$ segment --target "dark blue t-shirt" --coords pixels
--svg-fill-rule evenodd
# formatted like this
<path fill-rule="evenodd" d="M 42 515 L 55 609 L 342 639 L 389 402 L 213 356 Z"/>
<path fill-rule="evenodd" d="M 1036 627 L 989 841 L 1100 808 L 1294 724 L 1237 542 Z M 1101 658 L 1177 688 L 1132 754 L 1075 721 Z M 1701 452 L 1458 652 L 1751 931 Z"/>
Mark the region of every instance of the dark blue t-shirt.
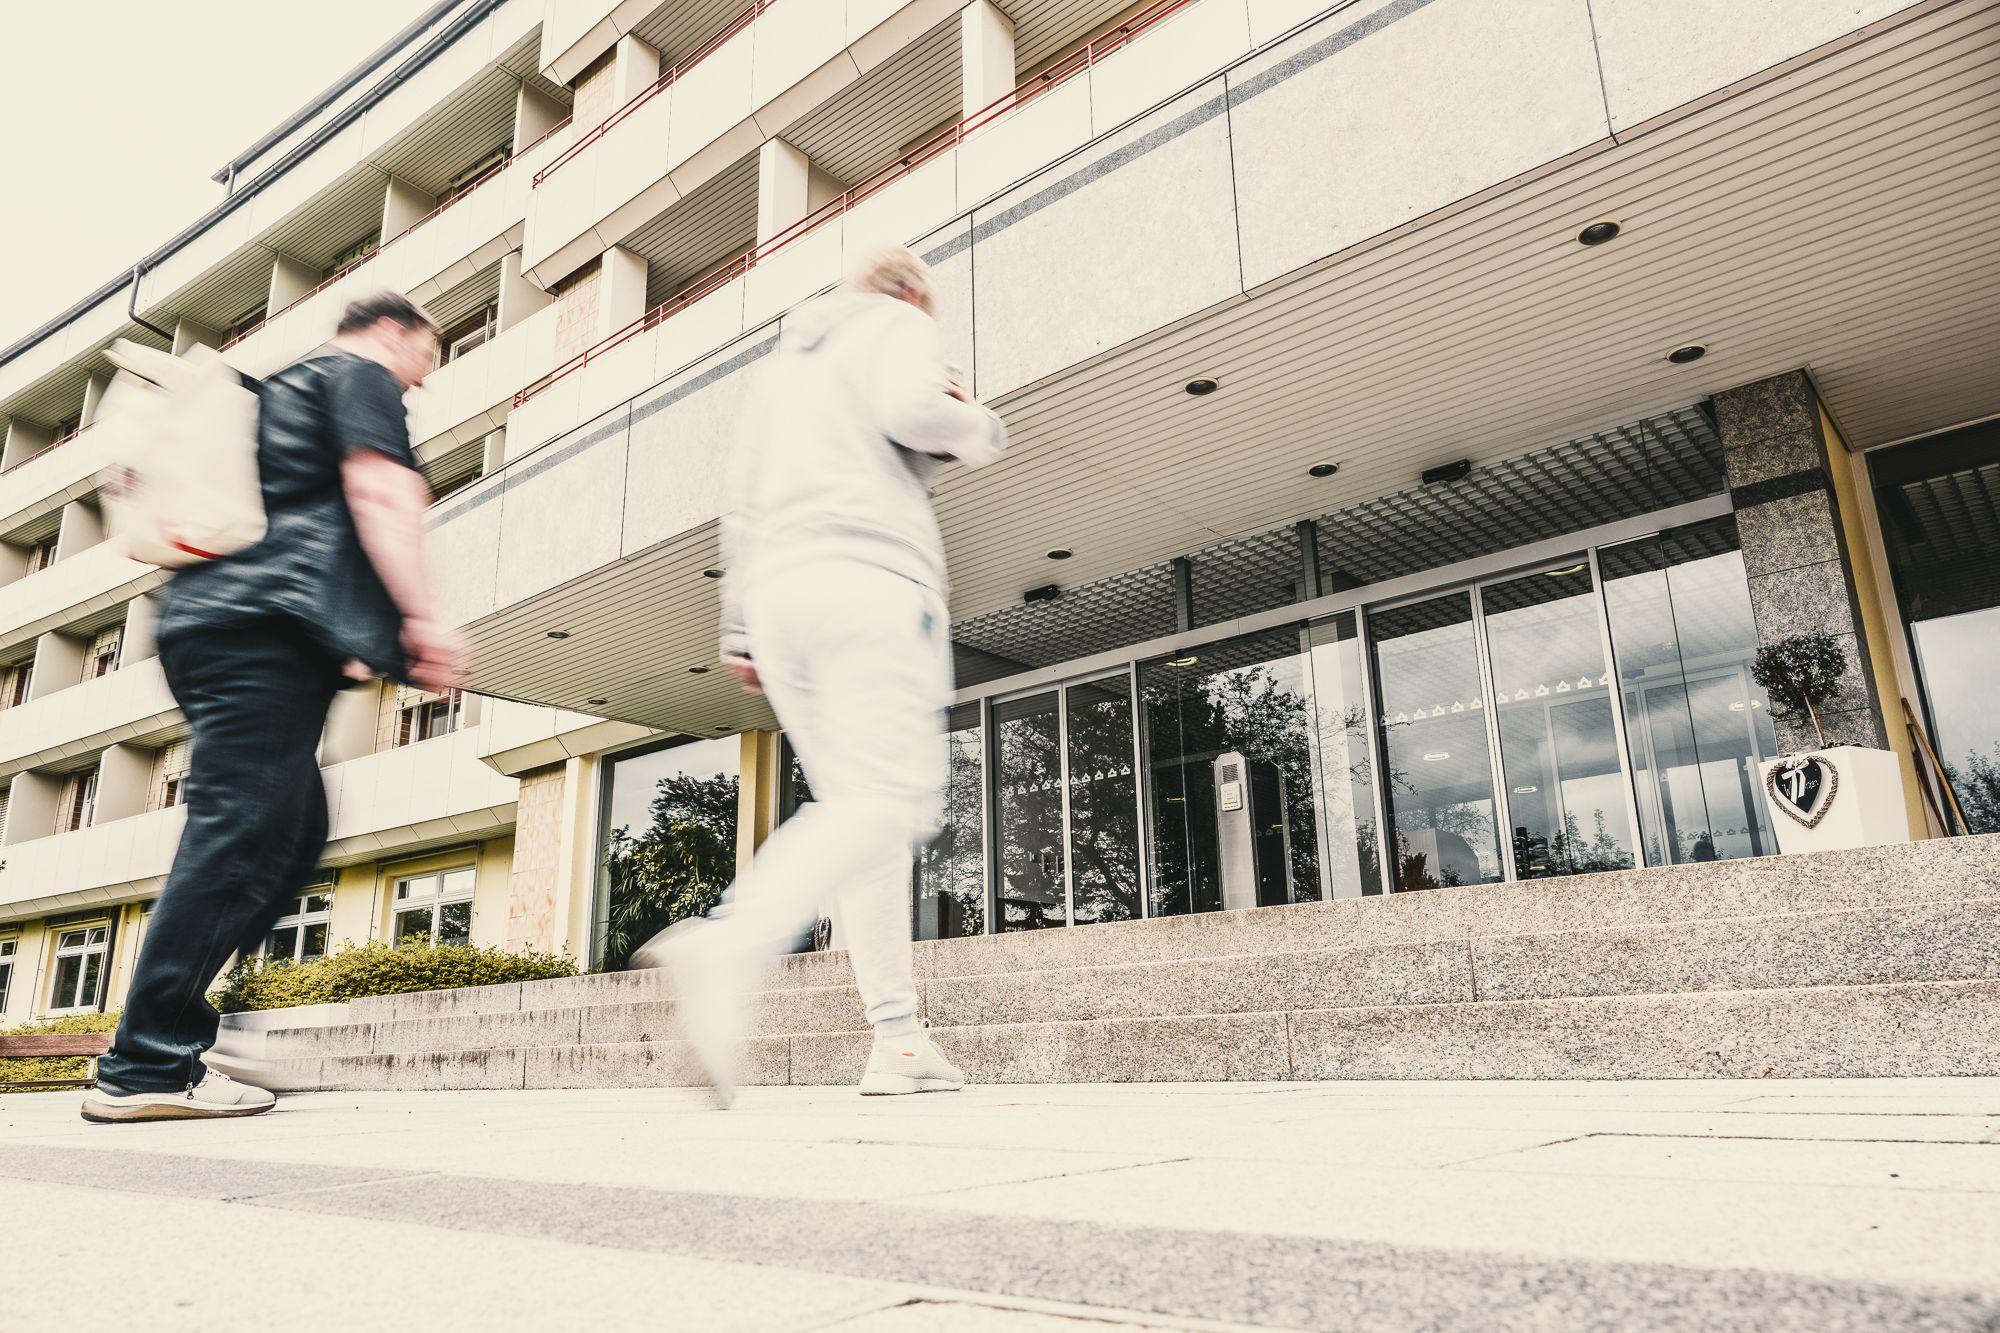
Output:
<path fill-rule="evenodd" d="M 190 631 L 285 621 L 325 648 L 337 664 L 357 658 L 379 674 L 399 679 L 404 669 L 400 615 L 359 542 L 342 484 L 341 465 L 351 449 L 374 449 L 414 469 L 400 382 L 381 364 L 340 350 L 326 350 L 283 370 L 260 385 L 258 455 L 262 495 L 269 526 L 263 539 L 240 553 L 180 570 L 166 585 L 158 631 L 162 641 Z"/>

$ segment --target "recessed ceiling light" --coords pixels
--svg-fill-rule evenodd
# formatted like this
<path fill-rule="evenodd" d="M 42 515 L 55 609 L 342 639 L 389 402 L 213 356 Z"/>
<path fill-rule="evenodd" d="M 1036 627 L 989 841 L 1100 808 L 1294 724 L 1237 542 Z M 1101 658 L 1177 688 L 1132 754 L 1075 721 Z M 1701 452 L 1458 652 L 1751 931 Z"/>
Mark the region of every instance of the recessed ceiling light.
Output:
<path fill-rule="evenodd" d="M 1046 551 L 1046 557 L 1051 560 L 1060 561 L 1072 558 L 1073 552 L 1070 548 L 1062 547 L 1056 547 Z"/>
<path fill-rule="evenodd" d="M 1512 792 L 1516 794 L 1532 794 L 1538 792 L 1538 786 L 1531 784 L 1512 787 Z"/>
<path fill-rule="evenodd" d="M 1211 377 L 1198 377 L 1188 381 L 1184 387 L 1185 392 L 1191 396 L 1201 397 L 1214 393 L 1219 387 L 1219 381 Z"/>
<path fill-rule="evenodd" d="M 1697 343 L 1680 346 L 1669 353 L 1666 359 L 1673 364 L 1689 364 L 1702 358 L 1707 352 L 1706 345 Z"/>
<path fill-rule="evenodd" d="M 608 699 L 600 697 L 586 699 L 586 705 L 593 707 L 603 706 L 608 704 Z"/>
<path fill-rule="evenodd" d="M 547 631 L 546 637 L 551 640 L 565 640 L 571 636 L 568 631 L 558 630 Z"/>
<path fill-rule="evenodd" d="M 1316 478 L 1324 478 L 1332 476 L 1338 472 L 1340 465 L 1336 462 L 1321 462 L 1311 465 L 1307 470 L 1309 476 Z"/>
<path fill-rule="evenodd" d="M 1420 475 L 1421 482 L 1426 485 L 1431 485 L 1455 482 L 1469 475 L 1472 466 L 1469 460 L 1462 459 L 1426 469 Z"/>
<path fill-rule="evenodd" d="M 1567 567 L 1544 571 L 1545 575 L 1551 577 L 1560 577 L 1571 576 L 1583 572 L 1587 567 L 1587 563 L 1579 563 Z"/>
<path fill-rule="evenodd" d="M 725 570 L 721 568 L 710 568 L 702 570 L 702 576 L 707 579 L 716 580 L 723 578 L 725 574 Z"/>
<path fill-rule="evenodd" d="M 1621 236 L 1623 226 L 1619 220 L 1607 217 L 1593 220 L 1577 232 L 1576 240 L 1586 247 L 1602 245 Z"/>
<path fill-rule="evenodd" d="M 687 668 L 688 674 L 695 675 L 707 674 L 711 668 L 706 666 L 698 665 Z"/>
<path fill-rule="evenodd" d="M 1447 760 L 1451 757 L 1450 752 L 1440 751 L 1424 753 L 1423 760 L 1430 762 L 1435 762 Z"/>
<path fill-rule="evenodd" d="M 1190 655 L 1170 660 L 1167 664 L 1172 667 L 1183 668 L 1195 665 L 1199 660 L 1197 655 Z"/>

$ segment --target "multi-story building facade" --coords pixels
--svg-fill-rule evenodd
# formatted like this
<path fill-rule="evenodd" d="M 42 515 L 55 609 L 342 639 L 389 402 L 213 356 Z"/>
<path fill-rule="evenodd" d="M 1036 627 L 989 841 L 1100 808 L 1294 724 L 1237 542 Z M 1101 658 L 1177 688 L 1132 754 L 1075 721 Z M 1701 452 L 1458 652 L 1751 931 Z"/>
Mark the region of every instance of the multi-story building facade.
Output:
<path fill-rule="evenodd" d="M 324 878 L 271 935 L 266 954 L 304 958 L 346 941 L 427 935 L 617 961 L 673 894 L 723 878 L 802 794 L 770 715 L 715 670 L 718 483 L 736 408 L 787 315 L 873 244 L 910 242 L 936 269 L 952 355 L 1011 428 L 1003 463 L 940 478 L 960 690 L 951 721 L 950 825 L 912 876 L 915 929 L 927 939 L 1776 852 L 1758 763 L 1815 738 L 1772 712 L 1748 671 L 1757 647 L 1806 628 L 1834 632 L 1852 665 L 1827 737 L 1896 754 L 1911 838 L 1952 831 L 1903 718 L 1905 701 L 1955 772 L 1966 825 L 2000 827 L 2000 735 L 1981 693 L 2000 616 L 2000 266 L 1992 262 L 2000 93 L 1983 73 L 2000 31 L 1992 0 L 1526 0 L 446 0 L 353 75 L 221 170 L 216 209 L 0 356 L 0 784 L 0 1018 L 116 1006 L 180 830 L 187 739 L 151 647 L 157 573 L 106 542 L 91 429 L 115 337 L 218 346 L 244 371 L 266 374 L 322 343 L 346 299 L 387 286 L 423 299 L 447 331 L 440 368 L 410 404 L 452 610 L 476 645 L 472 693 L 442 700 L 390 685 L 344 695 L 322 749 L 334 819 Z"/>

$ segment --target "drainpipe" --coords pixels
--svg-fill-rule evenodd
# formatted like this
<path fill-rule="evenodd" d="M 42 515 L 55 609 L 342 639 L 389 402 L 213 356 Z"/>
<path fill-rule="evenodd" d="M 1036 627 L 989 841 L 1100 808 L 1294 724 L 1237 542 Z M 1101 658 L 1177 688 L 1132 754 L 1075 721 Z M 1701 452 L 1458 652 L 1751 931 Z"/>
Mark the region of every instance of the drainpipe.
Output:
<path fill-rule="evenodd" d="M 143 265 L 135 265 L 132 274 L 130 293 L 128 304 L 128 317 L 131 321 L 163 338 L 171 349 L 175 340 L 174 334 L 161 328 L 140 316 L 137 311 L 137 300 L 141 283 L 145 270 Z"/>

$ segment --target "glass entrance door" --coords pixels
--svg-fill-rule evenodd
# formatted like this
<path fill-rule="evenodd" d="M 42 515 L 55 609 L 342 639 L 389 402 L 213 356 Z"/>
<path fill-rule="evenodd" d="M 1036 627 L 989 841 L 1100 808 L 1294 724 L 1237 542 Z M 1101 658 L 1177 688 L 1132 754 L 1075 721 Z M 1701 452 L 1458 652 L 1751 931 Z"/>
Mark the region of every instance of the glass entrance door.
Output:
<path fill-rule="evenodd" d="M 994 703 L 992 713 L 998 904 L 997 929 L 1009 931 L 1129 919 L 1140 916 L 1139 822 L 1130 677 L 1123 674 Z"/>
<path fill-rule="evenodd" d="M 1367 613 L 1368 637 L 1377 680 L 1379 742 L 1392 878 L 1399 891 L 1628 868 L 1636 865 L 1636 810 L 1623 757 L 1622 727 L 1592 563 L 1583 560 Z"/>
<path fill-rule="evenodd" d="M 1471 591 L 1464 591 L 1370 613 L 1366 621 L 1376 672 L 1383 791 L 1393 883 L 1398 891 L 1498 882 L 1505 878 L 1480 649 Z"/>

